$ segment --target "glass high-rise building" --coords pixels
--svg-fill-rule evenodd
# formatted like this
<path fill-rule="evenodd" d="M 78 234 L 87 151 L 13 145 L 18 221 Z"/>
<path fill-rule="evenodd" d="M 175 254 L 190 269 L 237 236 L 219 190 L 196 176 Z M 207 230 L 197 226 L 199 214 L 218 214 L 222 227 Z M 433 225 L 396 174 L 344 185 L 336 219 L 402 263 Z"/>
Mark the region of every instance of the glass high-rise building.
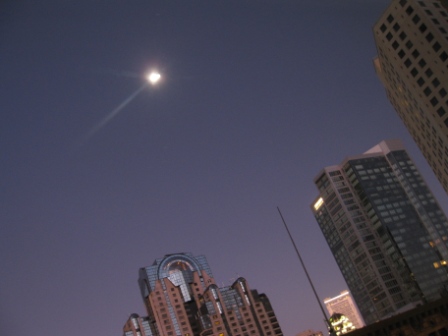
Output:
<path fill-rule="evenodd" d="M 217 287 L 210 268 L 204 256 L 194 256 L 188 252 L 166 255 L 162 258 L 156 259 L 152 266 L 141 268 L 139 274 L 139 284 L 141 293 L 148 315 L 144 317 L 134 314 L 130 316 L 123 329 L 124 336 L 231 336 L 250 336 L 254 335 L 281 336 L 282 332 L 272 307 L 266 295 L 250 289 L 246 280 L 240 276 L 231 286 Z"/>
<path fill-rule="evenodd" d="M 445 190 L 448 194 L 448 0 L 392 0 L 389 6 L 374 26 L 374 35 L 378 53 L 378 57 L 374 61 L 376 71 L 385 87 L 388 98 L 392 104 Z"/>
<path fill-rule="evenodd" d="M 446 292 L 448 249 L 448 221 L 422 177 L 400 142 L 396 140 L 382 142 L 363 154 L 346 158 L 341 164 L 324 168 L 314 180 L 320 193 L 311 208 L 364 320 L 368 324 L 415 304 L 436 299 Z"/>

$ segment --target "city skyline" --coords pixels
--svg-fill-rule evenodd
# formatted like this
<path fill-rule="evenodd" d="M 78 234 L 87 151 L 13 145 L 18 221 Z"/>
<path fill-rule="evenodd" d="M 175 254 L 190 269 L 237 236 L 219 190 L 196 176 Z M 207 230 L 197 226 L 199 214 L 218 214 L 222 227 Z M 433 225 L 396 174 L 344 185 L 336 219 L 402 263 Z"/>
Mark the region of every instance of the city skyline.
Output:
<path fill-rule="evenodd" d="M 134 272 L 154 257 L 181 250 L 206 255 L 219 285 L 233 283 L 240 275 L 248 278 L 252 287 L 268 293 L 285 336 L 293 336 L 303 330 L 326 330 L 320 311 L 276 210 L 280 206 L 321 300 L 347 287 L 308 206 L 316 193 L 312 179 L 317 171 L 351 153 L 359 153 L 384 139 L 401 139 L 446 213 L 447 197 L 389 102 L 371 64 L 377 54 L 372 28 L 390 3 L 386 0 L 310 1 L 184 1 L 160 2 L 151 0 L 119 1 L 17 1 L 2 2 L 0 14 L 0 131 L 2 179 L 1 197 L 0 272 L 0 334 L 45 336 L 62 329 L 67 336 L 87 334 L 110 335 L 122 332 L 123 322 L 133 313 L 144 314 Z M 160 85 L 144 90 L 85 144 L 80 145 L 84 136 L 144 83 L 144 74 L 155 67 L 164 78 Z"/>

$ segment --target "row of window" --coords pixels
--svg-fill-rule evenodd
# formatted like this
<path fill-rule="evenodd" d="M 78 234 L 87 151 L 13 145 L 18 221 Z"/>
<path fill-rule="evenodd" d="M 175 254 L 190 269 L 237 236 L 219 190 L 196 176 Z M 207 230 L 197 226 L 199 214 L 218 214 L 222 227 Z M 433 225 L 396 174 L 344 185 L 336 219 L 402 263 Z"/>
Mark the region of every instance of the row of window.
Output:
<path fill-rule="evenodd" d="M 436 77 L 431 80 L 432 88 L 429 85 L 422 91 L 429 100 L 431 105 L 435 107 L 441 102 L 439 101 L 447 96 L 447 91 L 443 87 L 438 90 L 438 96 L 429 97 L 433 92 L 433 89 L 440 85 L 440 80 Z M 417 60 L 420 56 L 420 52 L 416 49 L 414 49 L 411 54 L 413 58 L 417 63 L 422 72 L 428 80 L 434 73 L 430 67 L 424 68 L 428 65 L 424 58 Z M 416 79 L 419 74 L 419 70 L 415 67 L 411 67 L 413 63 L 409 57 L 405 59 L 404 64 L 410 70 L 410 74 Z M 426 83 L 425 79 L 421 75 L 417 80 L 418 87 L 423 87 Z M 437 110 L 438 116 L 444 116 L 446 112 L 445 108 L 442 106 L 438 106 Z M 399 59 L 404 59 L 407 54 L 404 49 L 400 49 L 398 52 Z M 448 59 L 448 55 L 444 50 L 438 57 L 444 62 Z M 435 42 L 432 47 L 436 52 L 440 50 L 441 46 L 438 42 Z M 425 38 L 430 43 L 434 38 L 433 33 L 428 33 Z M 392 44 L 392 49 L 397 50 L 400 45 L 396 39 Z M 406 32 L 401 32 L 398 37 L 403 41 L 407 38 Z M 405 45 L 409 51 L 413 46 L 413 44 L 409 39 Z M 394 35 L 390 32 L 386 36 L 387 41 L 391 41 Z M 422 32 L 426 31 L 426 25 L 422 24 L 418 29 Z M 400 27 L 397 22 L 393 27 L 394 30 L 398 32 Z M 380 28 L 384 33 L 387 29 L 387 28 L 384 23 Z M 445 120 L 446 125 L 448 126 L 448 120 Z M 394 19 L 390 14 L 389 18 Z M 448 106 L 448 99 L 445 104 Z M 384 59 L 384 55 L 380 56 Z"/>
<path fill-rule="evenodd" d="M 399 74 L 394 71 L 394 66 L 390 64 L 383 70 L 392 82 L 391 84 L 394 88 L 394 93 L 389 92 L 389 97 L 403 120 L 407 125 L 416 142 L 421 146 L 420 139 L 420 135 L 424 135 L 426 141 L 434 151 L 438 151 L 434 155 L 440 154 L 440 158 L 437 159 L 441 166 L 444 159 L 443 154 L 443 140 L 439 147 L 436 141 L 437 135 L 433 138 L 431 133 L 422 131 L 426 128 L 425 122 L 430 124 L 426 117 L 415 100 L 413 95 L 406 87 Z M 439 79 L 434 77 L 432 69 L 426 65 L 425 59 L 418 59 L 419 55 L 419 51 L 415 49 L 412 51 L 413 45 L 411 41 L 404 41 L 407 37 L 406 32 L 399 32 L 400 27 L 395 24 L 391 23 L 391 29 L 405 45 L 406 49 L 399 50 L 399 43 L 396 41 L 392 42 L 394 50 L 398 50 L 398 56 L 405 60 L 404 65 L 409 69 L 410 75 L 415 78 L 418 85 L 423 88 L 423 94 L 429 99 L 429 104 L 433 106 L 438 116 L 447 119 L 443 121 L 448 127 L 448 119 L 445 118 L 448 111 L 441 100 L 447 96 L 447 92 L 446 88 L 442 87 Z M 441 50 L 441 45 L 435 39 L 432 33 L 426 31 L 426 26 L 420 26 L 420 30 L 423 34 L 426 40 L 442 61 L 446 61 L 448 57 L 445 51 Z M 406 100 L 395 101 L 394 95 L 399 96 L 403 88 L 407 94 L 403 96 Z M 406 118 L 411 118 L 414 122 L 414 124 L 406 122 Z M 420 125 L 421 131 L 414 129 L 416 125 Z M 395 79 L 399 81 L 403 85 L 397 86 Z M 403 114 L 404 109 L 408 110 L 408 114 Z M 414 104 L 413 110 L 409 104 L 413 102 Z M 445 189 L 447 189 L 447 183 L 443 181 Z M 383 56 L 382 60 L 387 63 L 387 59 Z M 419 18 L 415 18 L 413 22 L 418 22 Z M 392 32 L 388 37 L 393 38 Z M 418 110 L 421 114 L 420 116 L 416 113 Z M 415 66 L 411 65 L 415 62 Z M 434 146 L 430 145 L 434 142 Z M 393 75 L 388 72 L 394 73 Z M 430 138 L 433 140 L 431 143 Z"/>

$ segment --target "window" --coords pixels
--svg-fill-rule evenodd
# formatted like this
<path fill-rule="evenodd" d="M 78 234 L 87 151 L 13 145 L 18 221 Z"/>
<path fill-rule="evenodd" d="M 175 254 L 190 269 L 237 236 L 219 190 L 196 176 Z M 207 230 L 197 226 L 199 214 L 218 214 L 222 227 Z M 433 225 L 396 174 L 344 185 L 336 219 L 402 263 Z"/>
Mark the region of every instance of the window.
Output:
<path fill-rule="evenodd" d="M 411 49 L 413 47 L 413 43 L 411 41 L 407 41 L 409 42 L 405 42 L 407 43 L 405 44 L 408 49 Z"/>
<path fill-rule="evenodd" d="M 418 70 L 414 67 L 411 71 L 411 75 L 414 77 L 418 74 Z"/>
<path fill-rule="evenodd" d="M 432 93 L 432 90 L 428 87 L 426 87 L 424 91 L 424 93 L 427 97 L 428 96 Z"/>
<path fill-rule="evenodd" d="M 418 63 L 420 66 L 421 67 L 423 68 L 426 64 L 426 61 L 422 58 Z"/>
<path fill-rule="evenodd" d="M 428 33 L 426 36 L 426 40 L 429 42 L 431 42 L 432 41 L 434 37 L 432 33 Z"/>
<path fill-rule="evenodd" d="M 441 56 L 440 54 L 440 58 L 444 63 L 448 58 L 448 54 L 446 52 L 442 52 Z"/>
<path fill-rule="evenodd" d="M 408 15 L 412 14 L 414 10 L 413 9 L 411 6 L 408 6 L 406 10 L 406 12 Z"/>
<path fill-rule="evenodd" d="M 438 114 L 441 118 L 446 113 L 443 107 L 440 107 L 437 111 Z"/>
<path fill-rule="evenodd" d="M 436 52 L 440 50 L 441 47 L 439 43 L 437 42 L 435 42 L 433 46 L 434 51 L 436 51 Z"/>
<path fill-rule="evenodd" d="M 394 19 L 395 18 L 391 15 L 390 14 L 387 18 L 387 20 L 390 24 Z"/>
<path fill-rule="evenodd" d="M 412 56 L 415 58 L 417 58 L 420 54 L 418 50 L 416 49 L 412 52 Z"/>
<path fill-rule="evenodd" d="M 380 28 L 381 32 L 385 33 L 383 32 L 385 32 L 387 28 L 386 28 L 385 24 L 382 24 Z"/>
<path fill-rule="evenodd" d="M 399 36 L 402 41 L 406 39 L 407 35 L 403 32 L 402 33 L 401 32 Z"/>
<path fill-rule="evenodd" d="M 407 58 L 404 63 L 404 64 L 408 69 L 409 67 L 412 63 L 409 59 L 410 58 Z"/>
<path fill-rule="evenodd" d="M 434 87 L 438 87 L 440 85 L 440 81 L 436 78 L 432 81 L 432 83 Z"/>
<path fill-rule="evenodd" d="M 399 46 L 398 42 L 396 41 L 394 41 L 392 45 L 393 49 L 396 50 Z"/>
<path fill-rule="evenodd" d="M 390 32 L 386 35 L 386 38 L 389 42 L 391 40 L 393 36 L 392 35 Z"/>
<path fill-rule="evenodd" d="M 442 98 L 446 96 L 447 95 L 447 91 L 443 88 L 439 91 L 439 94 Z"/>
<path fill-rule="evenodd" d="M 425 24 L 421 24 L 419 28 L 419 29 L 422 33 L 426 31 L 427 30 L 427 26 Z"/>
<path fill-rule="evenodd" d="M 397 23 L 395 23 L 393 27 L 394 31 L 396 31 L 396 32 L 400 29 L 400 25 Z"/>
<path fill-rule="evenodd" d="M 400 50 L 398 54 L 399 57 L 402 58 L 405 56 L 405 52 L 402 50 Z"/>
<path fill-rule="evenodd" d="M 421 87 L 425 82 L 421 76 L 417 81 L 418 85 Z"/>
<path fill-rule="evenodd" d="M 412 21 L 416 24 L 420 21 L 420 17 L 417 15 L 415 15 L 412 19 Z"/>
<path fill-rule="evenodd" d="M 428 78 L 432 76 L 433 74 L 432 70 L 429 68 L 425 71 L 425 73 Z"/>

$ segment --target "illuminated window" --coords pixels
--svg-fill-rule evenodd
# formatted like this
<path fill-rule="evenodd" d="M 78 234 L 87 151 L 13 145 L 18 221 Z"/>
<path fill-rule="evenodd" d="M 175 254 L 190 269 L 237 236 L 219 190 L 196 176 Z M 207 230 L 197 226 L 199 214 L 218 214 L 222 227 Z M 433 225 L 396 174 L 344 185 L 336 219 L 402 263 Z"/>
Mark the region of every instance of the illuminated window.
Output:
<path fill-rule="evenodd" d="M 322 205 L 324 203 L 322 197 L 318 199 L 318 200 L 314 205 L 315 210 L 318 210 Z"/>

